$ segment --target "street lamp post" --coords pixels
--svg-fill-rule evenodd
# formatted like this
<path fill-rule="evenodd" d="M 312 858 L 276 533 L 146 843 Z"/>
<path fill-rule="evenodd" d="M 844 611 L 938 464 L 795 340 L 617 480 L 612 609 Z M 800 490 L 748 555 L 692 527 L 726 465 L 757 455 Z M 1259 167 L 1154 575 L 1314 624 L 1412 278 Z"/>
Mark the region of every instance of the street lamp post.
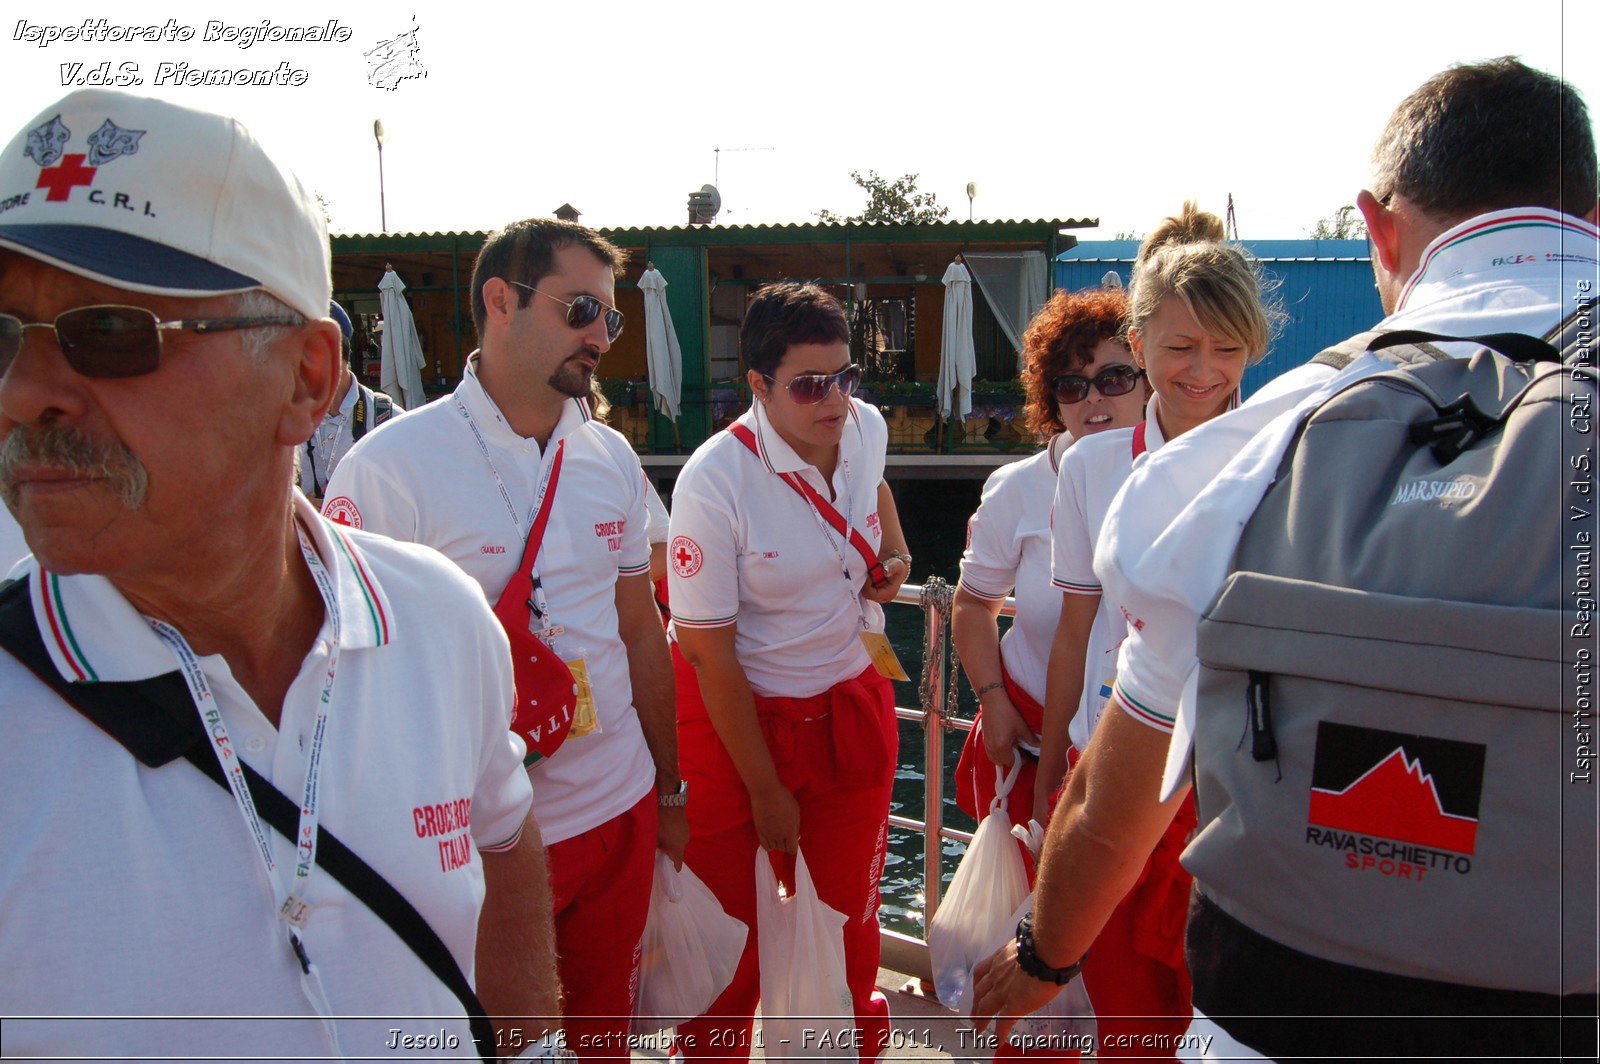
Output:
<path fill-rule="evenodd" d="M 384 187 L 383 148 L 385 137 L 384 129 L 381 120 L 374 119 L 373 130 L 377 148 L 380 182 L 380 209 L 382 232 L 387 234 L 385 188 Z"/>

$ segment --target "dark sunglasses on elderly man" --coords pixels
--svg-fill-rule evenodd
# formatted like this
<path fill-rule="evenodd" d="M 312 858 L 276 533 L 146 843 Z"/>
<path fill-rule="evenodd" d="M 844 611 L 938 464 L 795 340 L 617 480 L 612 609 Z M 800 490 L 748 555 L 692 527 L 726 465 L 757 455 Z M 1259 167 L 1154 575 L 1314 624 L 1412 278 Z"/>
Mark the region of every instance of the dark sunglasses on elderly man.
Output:
<path fill-rule="evenodd" d="M 145 307 L 104 305 L 75 308 L 58 315 L 53 322 L 24 322 L 11 314 L 0 314 L 0 374 L 4 374 L 21 351 L 27 329 L 52 328 L 59 347 L 69 366 L 81 376 L 93 378 L 130 378 L 154 372 L 160 364 L 163 332 L 178 331 L 201 334 L 303 324 L 297 317 L 244 317 L 163 321 Z"/>
<path fill-rule="evenodd" d="M 595 321 L 604 311 L 607 342 L 614 343 L 624 329 L 624 316 L 621 311 L 604 303 L 596 297 L 588 294 L 579 294 L 570 302 L 540 291 L 535 287 L 510 280 L 510 284 L 561 303 L 567 307 L 566 322 L 570 327 L 581 330 Z"/>
<path fill-rule="evenodd" d="M 853 395 L 861 383 L 863 372 L 862 367 L 852 363 L 836 373 L 830 374 L 811 373 L 799 374 L 784 385 L 792 401 L 799 405 L 814 405 L 825 400 L 836 384 L 844 398 L 848 398 Z M 774 387 L 779 383 L 771 375 L 762 374 Z"/>
<path fill-rule="evenodd" d="M 1057 402 L 1067 405 L 1075 404 L 1087 399 L 1091 386 L 1105 397 L 1115 397 L 1127 394 L 1135 388 L 1143 372 L 1128 364 L 1114 364 L 1102 370 L 1092 378 L 1077 374 L 1068 374 L 1057 377 L 1052 388 Z"/>

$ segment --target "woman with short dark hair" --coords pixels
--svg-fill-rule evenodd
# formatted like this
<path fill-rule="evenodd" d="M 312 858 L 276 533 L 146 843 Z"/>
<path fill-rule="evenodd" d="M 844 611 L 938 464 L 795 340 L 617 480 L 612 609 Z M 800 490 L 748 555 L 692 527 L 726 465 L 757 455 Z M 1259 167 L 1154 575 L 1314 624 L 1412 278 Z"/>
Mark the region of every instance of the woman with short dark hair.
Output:
<path fill-rule="evenodd" d="M 845 967 L 865 1059 L 888 1045 L 888 1005 L 874 989 L 879 957 L 878 898 L 897 745 L 897 725 L 881 603 L 890 601 L 909 572 L 910 560 L 884 474 L 888 429 L 876 408 L 851 398 L 861 373 L 850 361 L 848 324 L 839 302 L 816 285 L 785 283 L 762 289 L 748 308 L 739 336 L 753 399 L 751 410 L 698 448 L 683 468 L 674 491 L 668 552 L 682 775 L 690 790 L 688 864 L 750 933 L 733 981 L 701 1018 L 680 1026 L 678 1050 L 685 1059 L 747 1057 L 759 985 L 754 871 L 758 848 L 768 852 L 781 878 L 792 883 L 795 853 L 802 851 L 822 901 L 844 915 Z"/>

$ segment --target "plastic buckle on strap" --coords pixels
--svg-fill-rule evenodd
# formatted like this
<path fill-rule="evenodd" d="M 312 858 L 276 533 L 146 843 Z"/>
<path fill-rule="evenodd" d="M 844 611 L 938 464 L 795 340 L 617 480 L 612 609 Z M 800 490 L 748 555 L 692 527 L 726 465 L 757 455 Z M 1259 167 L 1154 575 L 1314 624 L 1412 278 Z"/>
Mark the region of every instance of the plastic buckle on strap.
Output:
<path fill-rule="evenodd" d="M 1428 445 L 1437 461 L 1446 466 L 1486 435 L 1498 424 L 1497 420 L 1481 412 L 1466 395 L 1442 410 L 1442 417 L 1413 424 L 1409 432 L 1409 440 L 1415 445 Z"/>

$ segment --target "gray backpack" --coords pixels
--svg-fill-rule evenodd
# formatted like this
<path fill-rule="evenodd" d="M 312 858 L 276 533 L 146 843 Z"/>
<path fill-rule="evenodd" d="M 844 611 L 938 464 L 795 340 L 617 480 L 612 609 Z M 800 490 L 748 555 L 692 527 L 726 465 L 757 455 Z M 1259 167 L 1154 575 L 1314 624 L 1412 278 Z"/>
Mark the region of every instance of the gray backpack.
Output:
<path fill-rule="evenodd" d="M 1188 942 L 1196 1008 L 1210 1016 L 1257 1016 L 1223 1026 L 1247 1044 L 1282 1055 L 1366 1055 L 1387 1049 L 1480 1056 L 1503 1036 L 1518 1056 L 1563 1026 L 1534 1029 L 1501 1018 L 1595 1010 L 1597 828 L 1592 729 L 1594 477 L 1594 369 L 1562 365 L 1550 345 L 1522 335 L 1464 338 L 1486 346 L 1469 359 L 1446 358 L 1421 342 L 1456 338 L 1394 332 L 1362 335 L 1322 360 L 1337 364 L 1370 347 L 1399 365 L 1339 391 L 1301 424 L 1272 485 L 1243 533 L 1229 578 L 1200 623 L 1194 781 L 1200 826 L 1182 861 L 1197 881 Z M 1284 1025 L 1261 1016 L 1475 1017 L 1486 1022 Z"/>

